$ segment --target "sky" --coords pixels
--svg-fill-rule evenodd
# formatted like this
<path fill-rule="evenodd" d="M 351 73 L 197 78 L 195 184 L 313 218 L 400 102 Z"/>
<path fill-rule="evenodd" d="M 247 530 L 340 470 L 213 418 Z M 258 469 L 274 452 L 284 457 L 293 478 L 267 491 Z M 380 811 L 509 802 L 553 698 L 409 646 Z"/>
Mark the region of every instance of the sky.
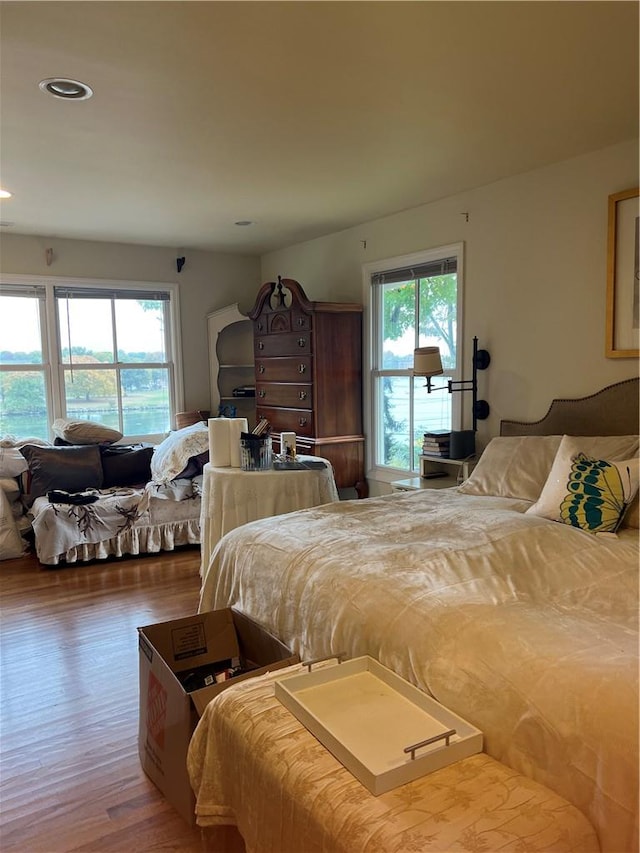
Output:
<path fill-rule="evenodd" d="M 0 303 L 0 350 L 27 352 L 40 349 L 41 339 L 36 300 L 17 297 L 3 297 Z M 112 350 L 112 339 L 109 303 L 103 300 L 69 300 L 72 346 L 80 346 L 95 351 Z M 118 302 L 117 313 L 118 347 L 126 351 L 157 351 L 163 349 L 163 338 L 159 319 L 154 312 L 145 312 L 136 301 Z M 66 303 L 61 301 L 62 335 L 62 347 L 68 346 Z"/>

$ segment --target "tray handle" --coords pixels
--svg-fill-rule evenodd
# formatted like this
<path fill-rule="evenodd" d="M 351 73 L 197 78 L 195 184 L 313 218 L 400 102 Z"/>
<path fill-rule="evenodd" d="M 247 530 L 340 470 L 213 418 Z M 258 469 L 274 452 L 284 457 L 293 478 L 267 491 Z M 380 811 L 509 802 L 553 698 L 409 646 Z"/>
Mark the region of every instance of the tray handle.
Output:
<path fill-rule="evenodd" d="M 338 664 L 341 664 L 346 657 L 347 657 L 345 652 L 341 652 L 334 654 L 323 657 L 305 661 L 303 661 L 301 665 L 307 667 L 309 672 L 311 672 L 312 666 L 315 664 L 334 659 L 338 660 Z"/>
<path fill-rule="evenodd" d="M 456 733 L 456 729 L 452 729 L 432 737 L 404 748 L 404 753 L 411 753 L 411 760 L 415 760 L 415 753 L 418 749 L 444 739 L 446 746 L 449 746 L 450 738 Z"/>

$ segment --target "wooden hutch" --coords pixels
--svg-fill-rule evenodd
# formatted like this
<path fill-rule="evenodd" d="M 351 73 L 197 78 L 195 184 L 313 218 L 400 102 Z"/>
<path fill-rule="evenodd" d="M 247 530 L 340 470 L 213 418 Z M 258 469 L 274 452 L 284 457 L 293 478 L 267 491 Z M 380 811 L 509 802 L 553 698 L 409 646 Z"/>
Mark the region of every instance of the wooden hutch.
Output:
<path fill-rule="evenodd" d="M 256 418 L 266 418 L 271 424 L 275 451 L 279 452 L 279 433 L 286 431 L 296 432 L 298 452 L 324 457 L 332 463 L 338 488 L 354 487 L 359 497 L 367 497 L 368 489 L 364 473 L 364 437 L 362 429 L 362 306 L 354 303 L 316 302 L 308 300 L 300 284 L 296 280 L 278 277 L 278 282 L 267 282 L 260 288 L 254 307 L 247 315 L 253 321 L 256 391 Z"/>

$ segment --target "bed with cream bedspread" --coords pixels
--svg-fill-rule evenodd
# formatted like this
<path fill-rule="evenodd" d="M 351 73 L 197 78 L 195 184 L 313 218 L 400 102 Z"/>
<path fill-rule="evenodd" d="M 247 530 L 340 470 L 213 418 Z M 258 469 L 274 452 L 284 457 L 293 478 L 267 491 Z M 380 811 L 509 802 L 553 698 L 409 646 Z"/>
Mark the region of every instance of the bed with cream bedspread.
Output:
<path fill-rule="evenodd" d="M 340 502 L 246 525 L 221 539 L 203 577 L 200 611 L 232 605 L 259 622 L 305 660 L 343 652 L 348 656 L 369 654 L 482 730 L 486 754 L 543 785 L 579 809 L 595 829 L 603 852 L 622 853 L 638 850 L 638 597 L 639 549 L 638 462 L 639 382 L 636 376 L 579 399 L 556 399 L 539 422 L 501 421 L 500 436 L 490 440 L 470 478 L 457 488 L 400 493 L 361 501 Z M 200 723 L 190 751 L 191 771 L 205 782 L 197 787 L 196 818 L 206 827 L 219 806 L 220 787 L 206 782 L 214 776 L 213 758 L 200 750 L 216 715 L 212 706 Z M 244 820 L 272 791 L 248 790 Z M 511 849 L 527 850 L 526 834 Z M 285 820 L 283 812 L 274 810 L 273 821 Z"/>
<path fill-rule="evenodd" d="M 626 528 L 615 535 L 596 535 L 525 513 L 531 501 L 463 494 L 455 489 L 394 494 L 365 501 L 348 501 L 297 512 L 280 519 L 254 522 L 226 535 L 213 554 L 202 588 L 200 611 L 232 605 L 256 619 L 304 659 L 343 651 L 349 656 L 369 654 L 483 730 L 487 754 L 551 788 L 583 811 L 598 831 L 603 851 L 632 851 L 637 844 L 638 762 L 638 530 Z"/>

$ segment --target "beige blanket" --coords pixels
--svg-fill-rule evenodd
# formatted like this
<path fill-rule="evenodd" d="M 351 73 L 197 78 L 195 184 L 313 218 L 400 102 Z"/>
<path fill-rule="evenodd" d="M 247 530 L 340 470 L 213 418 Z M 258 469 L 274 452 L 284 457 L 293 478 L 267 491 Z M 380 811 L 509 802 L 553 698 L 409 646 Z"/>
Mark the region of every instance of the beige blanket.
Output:
<path fill-rule="evenodd" d="M 344 651 L 349 657 L 368 653 L 483 730 L 488 754 L 548 787 L 581 809 L 597 830 L 602 850 L 618 853 L 638 849 L 638 530 L 624 530 L 616 537 L 601 537 L 523 513 L 529 502 L 502 498 L 461 495 L 456 490 L 424 491 L 362 501 L 342 502 L 249 524 L 226 535 L 214 552 L 202 588 L 200 610 L 233 605 L 257 620 L 304 658 Z"/>
<path fill-rule="evenodd" d="M 237 824 L 249 853 L 445 853 L 457 850 L 557 853 L 596 853 L 599 847 L 595 832 L 583 814 L 555 793 L 480 753 L 375 797 L 274 697 L 273 680 L 302 669 L 301 665 L 240 683 L 219 695 L 207 707 L 190 743 L 187 761 L 192 786 L 197 793 L 197 819 L 200 826 L 213 828 L 221 824 Z M 220 849 L 213 834 L 211 849 Z"/>

